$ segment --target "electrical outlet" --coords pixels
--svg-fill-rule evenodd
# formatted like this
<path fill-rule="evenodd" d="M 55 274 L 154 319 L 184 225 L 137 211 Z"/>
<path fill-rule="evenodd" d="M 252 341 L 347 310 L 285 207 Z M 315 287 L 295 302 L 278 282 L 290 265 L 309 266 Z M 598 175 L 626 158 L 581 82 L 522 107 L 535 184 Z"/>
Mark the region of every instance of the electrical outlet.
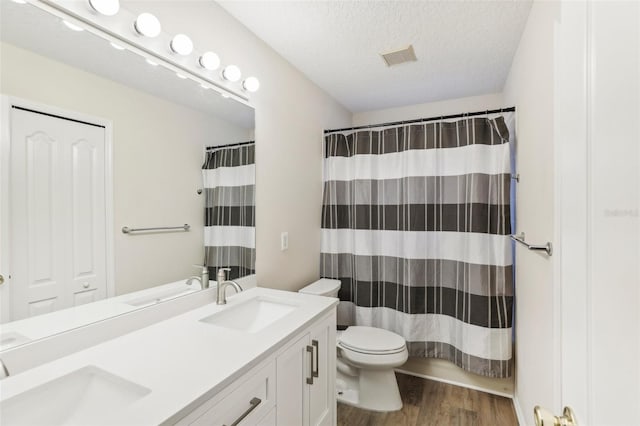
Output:
<path fill-rule="evenodd" d="M 288 249 L 288 232 L 282 232 L 281 235 L 281 251 L 284 251 Z"/>

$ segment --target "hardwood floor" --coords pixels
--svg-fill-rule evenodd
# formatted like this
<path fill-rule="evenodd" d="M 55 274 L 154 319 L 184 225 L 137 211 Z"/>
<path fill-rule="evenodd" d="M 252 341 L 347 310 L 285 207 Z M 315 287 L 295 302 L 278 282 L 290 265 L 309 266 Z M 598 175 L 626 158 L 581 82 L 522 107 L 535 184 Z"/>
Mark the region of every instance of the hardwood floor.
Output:
<path fill-rule="evenodd" d="M 337 416 L 338 426 L 493 426 L 518 426 L 517 419 L 511 399 L 448 384 L 429 380 L 403 374 L 396 373 L 404 406 L 402 410 L 396 412 L 380 413 L 363 410 L 339 403 Z"/>

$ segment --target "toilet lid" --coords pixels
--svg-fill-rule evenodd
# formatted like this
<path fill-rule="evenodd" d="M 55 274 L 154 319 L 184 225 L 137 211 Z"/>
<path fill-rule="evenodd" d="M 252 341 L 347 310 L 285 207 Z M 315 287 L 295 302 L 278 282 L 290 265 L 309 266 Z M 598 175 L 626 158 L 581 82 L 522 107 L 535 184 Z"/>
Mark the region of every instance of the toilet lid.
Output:
<path fill-rule="evenodd" d="M 360 352 L 371 353 L 383 353 L 396 352 L 405 348 L 405 339 L 401 336 L 395 333 L 383 329 L 363 326 L 351 326 L 341 333 L 338 338 L 340 345 L 346 348 Z"/>
<path fill-rule="evenodd" d="M 340 289 L 341 285 L 341 281 L 339 280 L 323 278 L 299 290 L 300 293 L 310 294 L 317 295 L 329 295 Z"/>

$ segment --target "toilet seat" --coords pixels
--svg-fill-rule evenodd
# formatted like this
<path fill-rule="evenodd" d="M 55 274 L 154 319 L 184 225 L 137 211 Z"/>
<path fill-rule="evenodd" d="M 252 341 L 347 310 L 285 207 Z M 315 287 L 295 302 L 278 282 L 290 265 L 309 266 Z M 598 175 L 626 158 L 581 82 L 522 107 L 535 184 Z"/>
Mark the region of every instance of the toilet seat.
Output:
<path fill-rule="evenodd" d="M 406 351 L 406 344 L 403 337 L 395 333 L 382 329 L 372 327 L 360 326 L 351 326 L 338 335 L 338 346 L 344 349 L 364 354 L 377 355 L 386 355 L 395 354 Z"/>

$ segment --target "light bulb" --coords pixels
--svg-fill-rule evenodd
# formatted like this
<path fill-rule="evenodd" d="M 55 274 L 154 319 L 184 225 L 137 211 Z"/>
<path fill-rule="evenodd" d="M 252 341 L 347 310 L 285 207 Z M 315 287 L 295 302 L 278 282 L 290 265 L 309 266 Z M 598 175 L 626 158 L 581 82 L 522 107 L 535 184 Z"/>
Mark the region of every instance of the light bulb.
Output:
<path fill-rule="evenodd" d="M 125 47 L 119 45 L 113 42 L 110 43 L 110 44 L 114 49 L 119 50 L 125 50 Z"/>
<path fill-rule="evenodd" d="M 74 31 L 80 32 L 85 30 L 81 27 L 76 25 L 65 20 L 62 20 L 63 24 L 68 28 Z"/>
<path fill-rule="evenodd" d="M 259 80 L 255 77 L 251 76 L 252 77 L 249 77 L 243 81 L 242 85 L 244 89 L 245 90 L 249 92 L 255 92 L 259 89 L 260 85 L 260 84 Z"/>
<path fill-rule="evenodd" d="M 180 73 L 176 73 L 177 77 L 181 79 L 187 79 L 187 76 L 184 75 Z"/>
<path fill-rule="evenodd" d="M 222 73 L 223 78 L 227 80 L 232 82 L 236 82 L 240 80 L 241 76 L 241 72 L 239 68 L 237 66 L 233 65 L 227 65 L 229 66 L 225 67 Z"/>
<path fill-rule="evenodd" d="M 103 15 L 112 16 L 118 13 L 120 6 L 119 0 L 89 0 L 90 6 L 97 12 Z"/>
<path fill-rule="evenodd" d="M 171 40 L 170 44 L 171 50 L 176 53 L 185 56 L 190 54 L 193 50 L 193 43 L 189 37 L 183 34 L 178 34 Z"/>
<path fill-rule="evenodd" d="M 221 93 L 221 96 L 226 99 L 230 97 L 227 93 Z"/>
<path fill-rule="evenodd" d="M 156 67 L 154 66 L 158 66 L 158 63 L 155 62 L 149 59 L 145 59 L 146 62 L 150 65 Z"/>
<path fill-rule="evenodd" d="M 218 55 L 212 52 L 206 52 L 200 56 L 199 61 L 200 65 L 204 68 L 208 70 L 215 70 L 219 67 L 220 63 L 220 59 L 219 59 Z"/>
<path fill-rule="evenodd" d="M 206 85 L 204 83 L 200 85 L 201 87 L 202 88 L 206 90 L 207 90 L 211 89 Z"/>
<path fill-rule="evenodd" d="M 158 19 L 154 15 L 145 12 L 139 15 L 136 19 L 134 23 L 134 27 L 137 32 L 141 35 L 152 38 L 158 36 L 161 31 L 161 25 Z"/>

